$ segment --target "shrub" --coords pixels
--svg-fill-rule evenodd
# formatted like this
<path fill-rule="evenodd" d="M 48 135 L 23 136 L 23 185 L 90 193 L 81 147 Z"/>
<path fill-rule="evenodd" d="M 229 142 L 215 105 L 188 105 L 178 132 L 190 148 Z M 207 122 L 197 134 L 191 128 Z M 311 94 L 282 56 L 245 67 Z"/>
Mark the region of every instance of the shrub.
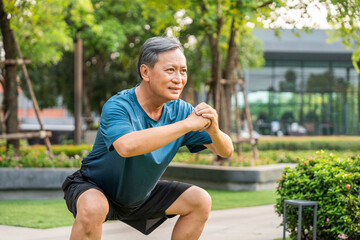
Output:
<path fill-rule="evenodd" d="M 360 145 L 358 144 L 360 137 L 356 136 L 328 136 L 324 137 L 320 136 L 314 137 L 309 136 L 297 137 L 268 137 L 264 136 L 259 139 L 258 146 L 258 150 L 287 150 L 291 151 L 306 150 L 312 150 L 316 151 L 320 149 L 332 150 L 343 151 L 349 151 L 347 150 L 356 151 L 360 151 Z M 251 151 L 251 144 L 242 144 L 243 151 Z"/>
<path fill-rule="evenodd" d="M 307 159 L 299 158 L 299 163 L 296 168 L 285 168 L 278 184 L 277 193 L 279 196 L 275 207 L 276 211 L 279 215 L 283 215 L 283 204 L 285 199 L 297 199 L 317 201 L 318 205 L 317 239 L 323 240 L 336 239 L 360 239 L 360 157 L 344 158 L 339 158 L 332 154 L 326 154 L 322 151 L 317 153 L 316 157 L 310 157 Z M 303 208 L 302 235 L 302 239 L 312 239 L 313 208 Z M 291 239 L 296 239 L 297 233 L 298 209 L 289 205 L 287 212 L 287 230 L 290 234 Z"/>
<path fill-rule="evenodd" d="M 54 154 L 58 154 L 63 153 L 67 155 L 68 156 L 74 156 L 78 155 L 80 156 L 84 154 L 84 152 L 87 153 L 91 150 L 92 146 L 93 145 L 89 145 L 84 144 L 80 145 L 54 145 L 52 148 Z"/>
<path fill-rule="evenodd" d="M 54 154 L 57 155 L 63 153 L 68 156 L 71 157 L 75 157 L 73 156 L 78 155 L 82 156 L 83 152 L 88 152 L 91 150 L 92 146 L 93 145 L 89 145 L 84 144 L 80 145 L 52 145 L 52 149 Z M 20 155 L 27 154 L 31 152 L 46 152 L 46 146 L 42 145 L 33 145 L 31 146 L 21 146 L 20 149 Z M 6 152 L 6 147 L 4 146 L 0 146 L 0 154 L 5 154 Z"/>
<path fill-rule="evenodd" d="M 80 167 L 82 158 L 86 156 L 88 152 L 87 150 L 83 150 L 80 154 L 76 154 L 73 156 L 69 156 L 63 152 L 55 154 L 53 159 L 50 158 L 48 151 L 41 147 L 34 147 L 32 148 L 26 148 L 21 151 L 19 156 L 16 156 L 13 150 L 11 149 L 7 152 L 0 153 L 0 167 L 26 168 L 32 167 L 43 168 L 54 168 L 52 167 L 61 168 L 72 168 L 70 167 L 78 168 Z"/>

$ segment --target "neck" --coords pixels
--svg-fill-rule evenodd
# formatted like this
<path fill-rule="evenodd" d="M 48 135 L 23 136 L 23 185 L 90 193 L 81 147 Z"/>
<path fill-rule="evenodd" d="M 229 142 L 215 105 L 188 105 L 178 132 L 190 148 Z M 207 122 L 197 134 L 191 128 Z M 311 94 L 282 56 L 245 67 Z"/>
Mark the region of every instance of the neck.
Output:
<path fill-rule="evenodd" d="M 143 109 L 148 115 L 151 118 L 157 121 L 161 118 L 163 107 L 165 103 L 160 101 L 153 95 L 144 82 L 142 82 L 139 86 L 135 88 L 135 91 L 136 97 L 140 105 Z"/>

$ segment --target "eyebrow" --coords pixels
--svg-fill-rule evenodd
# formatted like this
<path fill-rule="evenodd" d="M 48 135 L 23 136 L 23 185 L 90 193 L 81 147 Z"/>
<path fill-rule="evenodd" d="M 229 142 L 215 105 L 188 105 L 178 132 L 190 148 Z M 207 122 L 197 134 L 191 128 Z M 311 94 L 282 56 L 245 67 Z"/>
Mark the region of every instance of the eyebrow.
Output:
<path fill-rule="evenodd" d="M 172 67 L 179 67 L 179 65 L 178 64 L 174 64 L 170 63 L 172 64 L 167 64 L 164 66 L 165 68 Z M 187 68 L 187 65 L 180 65 L 180 68 Z"/>

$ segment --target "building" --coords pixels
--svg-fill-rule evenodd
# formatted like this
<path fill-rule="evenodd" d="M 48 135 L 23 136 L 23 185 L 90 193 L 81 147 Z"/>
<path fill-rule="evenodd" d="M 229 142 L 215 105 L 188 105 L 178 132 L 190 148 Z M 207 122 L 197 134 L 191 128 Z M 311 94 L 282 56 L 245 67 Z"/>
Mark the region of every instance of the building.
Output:
<path fill-rule="evenodd" d="M 72 115 L 59 103 L 57 107 L 51 108 L 45 108 L 40 111 L 40 117 L 43 123 L 46 130 L 52 131 L 51 143 L 55 144 L 62 143 L 62 142 L 71 140 L 73 139 L 74 123 L 74 119 Z M 33 105 L 32 101 L 27 98 L 20 87 L 18 90 L 18 108 L 19 130 L 24 132 L 33 131 L 39 131 L 40 127 Z M 35 138 L 27 140 L 31 144 L 43 143 L 43 140 Z M 3 88 L 0 83 L 0 102 L 4 101 L 3 100 Z"/>
<path fill-rule="evenodd" d="M 255 30 L 254 35 L 263 41 L 264 53 L 266 64 L 260 69 L 245 72 L 246 88 L 253 122 L 256 130 L 263 134 L 276 135 L 359 135 L 360 131 L 359 121 L 360 117 L 360 94 L 359 90 L 360 78 L 353 66 L 351 60 L 352 52 L 339 42 L 327 43 L 329 37 L 324 30 L 314 30 L 311 34 L 301 33 L 299 37 L 294 35 L 291 30 L 281 30 L 281 38 L 277 38 L 272 30 Z"/>

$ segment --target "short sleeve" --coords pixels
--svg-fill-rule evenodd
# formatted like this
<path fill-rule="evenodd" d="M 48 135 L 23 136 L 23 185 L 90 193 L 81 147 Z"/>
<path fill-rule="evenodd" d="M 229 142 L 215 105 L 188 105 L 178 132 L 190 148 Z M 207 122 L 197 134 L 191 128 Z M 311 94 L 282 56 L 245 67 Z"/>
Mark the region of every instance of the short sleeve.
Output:
<path fill-rule="evenodd" d="M 206 131 L 200 131 L 202 132 L 196 131 L 192 132 L 190 132 L 185 135 L 184 140 L 182 145 L 186 145 L 190 152 L 193 153 L 198 152 L 205 149 L 207 148 L 203 145 L 206 144 L 210 144 L 213 142 L 212 141 L 209 135 Z"/>
<path fill-rule="evenodd" d="M 99 128 L 102 135 L 105 143 L 108 150 L 112 151 L 114 149 L 112 145 L 113 142 L 120 137 L 126 134 L 134 131 L 133 127 L 130 120 L 130 115 L 128 111 L 124 105 L 117 101 L 109 101 L 105 103 L 105 104 L 102 110 L 100 123 Z"/>

